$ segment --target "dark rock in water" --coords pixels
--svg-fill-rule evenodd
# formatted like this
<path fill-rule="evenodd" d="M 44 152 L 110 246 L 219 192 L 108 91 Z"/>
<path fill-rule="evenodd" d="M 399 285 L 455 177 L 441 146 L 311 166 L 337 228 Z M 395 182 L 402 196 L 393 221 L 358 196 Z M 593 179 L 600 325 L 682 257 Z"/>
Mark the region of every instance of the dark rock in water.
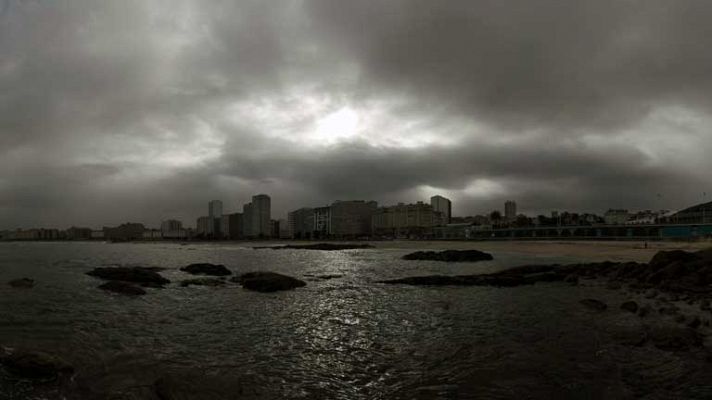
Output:
<path fill-rule="evenodd" d="M 138 295 L 145 295 L 146 291 L 139 287 L 133 285 L 129 283 L 121 281 L 109 281 L 97 287 L 103 290 L 121 294 L 137 296 Z"/>
<path fill-rule="evenodd" d="M 694 316 L 690 318 L 687 323 L 687 326 L 693 329 L 695 329 L 699 328 L 702 323 L 701 318 L 700 320 L 699 316 Z"/>
<path fill-rule="evenodd" d="M 295 288 L 306 286 L 304 281 L 288 276 L 272 272 L 251 272 L 232 279 L 233 282 L 240 283 L 246 289 L 261 292 L 271 292 L 294 289 Z"/>
<path fill-rule="evenodd" d="M 678 306 L 672 305 L 671 305 L 666 307 L 662 307 L 657 311 L 662 315 L 674 315 L 678 314 L 680 310 Z"/>
<path fill-rule="evenodd" d="M 299 245 L 269 246 L 258 246 L 252 248 L 255 249 L 262 249 L 283 250 L 287 249 L 308 250 L 337 251 L 341 250 L 362 249 L 367 249 L 374 248 L 374 246 L 367 244 L 345 244 L 323 243 L 315 243 L 317 244 Z"/>
<path fill-rule="evenodd" d="M 162 285 L 163 285 L 171 282 L 159 274 L 152 268 L 138 267 L 100 267 L 86 273 L 88 275 L 107 280 Z"/>
<path fill-rule="evenodd" d="M 209 286 L 213 287 L 217 286 L 221 286 L 225 284 L 225 281 L 220 279 L 201 278 L 199 279 L 190 279 L 181 281 L 180 286 L 185 287 L 193 285 L 200 286 Z"/>
<path fill-rule="evenodd" d="M 28 278 L 19 278 L 21 279 L 17 279 L 9 281 L 8 283 L 11 287 L 16 288 L 32 288 L 36 282 L 32 279 Z"/>
<path fill-rule="evenodd" d="M 0 358 L 0 362 L 8 372 L 21 378 L 37 380 L 48 380 L 55 379 L 63 374 L 70 374 L 74 371 L 71 366 L 59 358 L 55 356 L 42 352 L 16 352 L 8 356 Z"/>
<path fill-rule="evenodd" d="M 622 304 L 620 308 L 623 310 L 636 314 L 639 308 L 638 304 L 634 301 L 627 301 Z"/>
<path fill-rule="evenodd" d="M 157 379 L 153 385 L 154 392 L 159 399 L 164 400 L 223 400 L 243 398 L 242 388 L 233 380 L 216 377 L 212 377 L 193 375 L 169 375 Z"/>
<path fill-rule="evenodd" d="M 653 269 L 658 269 L 664 267 L 673 263 L 674 262 L 681 262 L 683 263 L 699 259 L 700 257 L 694 253 L 687 252 L 682 250 L 673 250 L 671 251 L 660 251 L 656 253 L 649 263 L 649 266 Z"/>
<path fill-rule="evenodd" d="M 652 299 L 654 298 L 658 295 L 658 291 L 654 289 L 649 289 L 649 290 L 645 292 L 644 297 L 648 299 Z"/>
<path fill-rule="evenodd" d="M 606 284 L 606 288 L 612 290 L 620 290 L 622 287 L 621 283 L 616 281 L 611 281 Z"/>
<path fill-rule="evenodd" d="M 435 286 L 480 286 L 511 287 L 534 284 L 538 282 L 545 282 L 562 281 L 568 274 L 564 271 L 557 271 L 555 265 L 526 265 L 491 274 L 446 276 L 442 275 L 421 276 L 409 277 L 398 279 L 379 281 L 379 283 L 392 284 L 424 285 Z"/>
<path fill-rule="evenodd" d="M 578 284 L 579 280 L 579 279 L 578 275 L 574 274 L 569 274 L 564 280 L 564 282 L 568 283 L 574 286 Z"/>
<path fill-rule="evenodd" d="M 598 311 L 604 311 L 607 309 L 607 305 L 604 303 L 598 300 L 594 299 L 582 299 L 584 300 L 580 300 L 580 303 L 585 306 L 591 309 Z"/>
<path fill-rule="evenodd" d="M 699 347 L 703 345 L 702 337 L 693 329 L 687 327 L 673 326 L 659 326 L 651 329 L 649 333 L 649 338 L 658 349 L 669 351 L 686 351 L 693 347 Z"/>
<path fill-rule="evenodd" d="M 317 278 L 323 280 L 328 280 L 338 278 L 340 278 L 344 275 L 336 274 L 327 274 L 323 275 L 319 275 L 315 276 Z"/>
<path fill-rule="evenodd" d="M 493 260 L 493 256 L 491 254 L 475 250 L 446 250 L 441 252 L 431 251 L 420 251 L 404 255 L 401 259 L 408 260 L 425 260 L 449 262 L 472 262 Z"/>
<path fill-rule="evenodd" d="M 639 308 L 638 313 L 638 314 L 640 317 L 644 317 L 648 315 L 652 312 L 652 308 L 651 306 L 647 304 Z"/>
<path fill-rule="evenodd" d="M 191 264 L 179 270 L 195 275 L 225 276 L 233 274 L 232 272 L 223 265 L 212 264 L 208 263 L 198 263 L 194 264 Z"/>

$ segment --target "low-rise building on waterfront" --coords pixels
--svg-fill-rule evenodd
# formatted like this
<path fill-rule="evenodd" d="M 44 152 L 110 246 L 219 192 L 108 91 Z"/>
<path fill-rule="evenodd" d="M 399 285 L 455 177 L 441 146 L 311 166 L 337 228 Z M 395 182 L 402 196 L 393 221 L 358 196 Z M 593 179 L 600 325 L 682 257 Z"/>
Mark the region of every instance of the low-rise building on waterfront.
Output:
<path fill-rule="evenodd" d="M 433 209 L 432 205 L 419 202 L 415 204 L 409 204 L 399 203 L 398 205 L 378 208 L 372 218 L 372 231 L 375 236 L 383 237 L 422 238 L 432 237 L 434 233 L 433 227 L 443 225 L 444 216 Z"/>

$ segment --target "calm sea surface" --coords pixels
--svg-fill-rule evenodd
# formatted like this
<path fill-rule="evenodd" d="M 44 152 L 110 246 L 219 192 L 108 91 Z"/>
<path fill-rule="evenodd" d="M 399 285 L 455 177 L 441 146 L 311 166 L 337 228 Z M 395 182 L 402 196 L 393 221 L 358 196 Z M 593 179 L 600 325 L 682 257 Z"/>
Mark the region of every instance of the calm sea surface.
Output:
<path fill-rule="evenodd" d="M 44 399 L 69 398 L 153 399 L 150 384 L 161 376 L 187 376 L 228 398 L 422 399 L 629 398 L 712 398 L 710 365 L 704 358 L 621 344 L 613 337 L 639 320 L 617 309 L 626 294 L 596 286 L 572 287 L 557 283 L 514 288 L 465 287 L 430 288 L 376 284 L 377 280 L 423 274 L 466 274 L 490 272 L 519 264 L 583 261 L 512 253 L 495 253 L 493 262 L 455 264 L 399 260 L 409 249 L 382 249 L 329 252 L 297 250 L 255 250 L 239 244 L 194 244 L 0 243 L 0 347 L 44 350 L 58 354 L 77 368 L 74 380 L 64 385 L 31 385 L 0 374 L 0 399 Z M 247 291 L 234 284 L 223 287 L 180 287 L 176 282 L 191 277 L 177 269 L 193 262 L 222 263 L 236 273 L 258 270 L 275 271 L 307 280 L 307 287 L 268 295 Z M 133 265 L 165 267 L 163 275 L 174 282 L 165 289 L 148 289 L 148 294 L 137 299 L 108 294 L 96 288 L 102 282 L 84 274 L 96 266 Z M 578 300 L 589 297 L 601 299 L 612 305 L 601 315 L 583 309 Z M 31 290 L 12 289 L 4 282 L 20 277 L 34 278 L 38 284 Z M 342 274 L 331 280 L 312 280 L 304 275 Z"/>

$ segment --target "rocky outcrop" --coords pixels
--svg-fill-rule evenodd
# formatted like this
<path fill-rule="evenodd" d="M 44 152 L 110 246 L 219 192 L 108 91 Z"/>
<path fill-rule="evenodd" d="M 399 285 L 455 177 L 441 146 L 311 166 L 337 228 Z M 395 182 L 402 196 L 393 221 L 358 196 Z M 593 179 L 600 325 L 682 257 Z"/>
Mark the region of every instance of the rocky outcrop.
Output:
<path fill-rule="evenodd" d="M 190 279 L 181 281 L 180 286 L 183 287 L 187 287 L 192 285 L 199 286 L 208 286 L 212 287 L 225 285 L 225 281 L 221 279 L 207 278 L 201 278 L 197 279 Z"/>
<path fill-rule="evenodd" d="M 106 280 L 130 282 L 148 285 L 161 286 L 170 283 L 170 281 L 158 274 L 154 268 L 140 267 L 99 267 L 85 274 Z"/>
<path fill-rule="evenodd" d="M 440 275 L 411 277 L 382 281 L 389 284 L 476 286 L 497 286 L 501 287 L 525 285 L 540 282 L 564 281 L 574 283 L 581 279 L 603 278 L 609 280 L 608 287 L 620 289 L 625 282 L 630 289 L 645 291 L 645 298 L 656 298 L 661 291 L 678 297 L 684 294 L 698 299 L 712 295 L 712 249 L 693 253 L 681 251 L 660 252 L 654 256 L 649 264 L 630 262 L 621 263 L 609 262 L 561 265 L 532 265 L 512 268 L 501 272 L 490 274 L 448 276 Z M 406 256 L 415 259 L 438 259 L 443 252 L 419 252 Z"/>
<path fill-rule="evenodd" d="M 107 291 L 132 296 L 145 295 L 146 291 L 141 288 L 134 285 L 130 283 L 122 281 L 110 281 L 98 286 L 98 288 Z"/>
<path fill-rule="evenodd" d="M 584 299 L 579 301 L 579 303 L 594 311 L 604 311 L 607 309 L 607 305 L 603 302 L 595 299 Z"/>
<path fill-rule="evenodd" d="M 62 375 L 73 373 L 73 368 L 61 359 L 55 356 L 42 352 L 15 352 L 7 356 L 0 358 L 0 362 L 7 371 L 13 375 L 24 379 L 39 380 L 50 380 L 55 379 Z"/>
<path fill-rule="evenodd" d="M 253 247 L 253 249 L 262 249 L 283 250 L 287 249 L 310 250 L 335 251 L 343 250 L 360 249 L 367 249 L 374 248 L 374 246 L 367 244 L 346 244 L 324 243 L 315 243 L 317 244 L 299 245 L 268 246 L 261 246 Z"/>
<path fill-rule="evenodd" d="M 261 292 L 272 292 L 295 289 L 296 288 L 306 286 L 306 282 L 292 277 L 272 272 L 250 272 L 234 278 L 231 281 L 239 283 L 246 289 Z"/>
<path fill-rule="evenodd" d="M 225 276 L 233 274 L 232 272 L 223 265 L 218 264 L 204 263 L 195 263 L 182 268 L 179 270 L 195 275 Z"/>
<path fill-rule="evenodd" d="M 636 301 L 626 301 L 626 302 L 622 303 L 620 307 L 623 310 L 630 312 L 634 314 L 638 312 L 639 307 Z"/>
<path fill-rule="evenodd" d="M 492 260 L 494 258 L 491 254 L 475 250 L 446 250 L 441 252 L 431 251 L 419 251 L 404 255 L 401 259 L 408 260 L 424 260 L 450 262 L 472 262 Z"/>
<path fill-rule="evenodd" d="M 9 281 L 8 283 L 11 287 L 16 288 L 24 288 L 22 289 L 30 288 L 34 287 L 35 282 L 33 279 L 27 278 L 19 278 L 21 279 L 17 279 Z"/>
<path fill-rule="evenodd" d="M 648 334 L 650 339 L 654 346 L 662 350 L 671 351 L 686 351 L 692 348 L 701 347 L 703 342 L 701 335 L 693 329 L 688 327 L 668 326 L 659 326 L 651 328 Z"/>

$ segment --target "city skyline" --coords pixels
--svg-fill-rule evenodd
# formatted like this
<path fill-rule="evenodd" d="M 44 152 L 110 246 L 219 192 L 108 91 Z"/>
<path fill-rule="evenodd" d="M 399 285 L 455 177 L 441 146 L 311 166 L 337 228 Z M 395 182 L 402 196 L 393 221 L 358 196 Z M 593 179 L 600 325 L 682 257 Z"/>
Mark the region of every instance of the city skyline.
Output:
<path fill-rule="evenodd" d="M 386 205 L 440 194 L 453 200 L 453 215 L 474 215 L 499 207 L 503 199 L 515 199 L 529 214 L 568 209 L 599 213 L 608 208 L 675 209 L 702 202 L 712 190 L 712 136 L 708 135 L 712 120 L 712 58 L 708 56 L 710 3 L 697 1 L 543 1 L 533 8 L 527 0 L 513 0 L 506 8 L 491 0 L 435 2 L 397 0 L 377 8 L 367 2 L 302 1 L 289 3 L 244 1 L 220 2 L 209 7 L 198 1 L 53 2 L 5 0 L 0 17 L 0 226 L 112 225 L 134 219 L 157 225 L 162 218 L 193 219 L 210 199 L 231 199 L 225 209 L 247 202 L 246 193 L 271 193 L 274 213 L 285 216 L 293 204 L 317 206 L 334 199 L 369 198 Z"/>

